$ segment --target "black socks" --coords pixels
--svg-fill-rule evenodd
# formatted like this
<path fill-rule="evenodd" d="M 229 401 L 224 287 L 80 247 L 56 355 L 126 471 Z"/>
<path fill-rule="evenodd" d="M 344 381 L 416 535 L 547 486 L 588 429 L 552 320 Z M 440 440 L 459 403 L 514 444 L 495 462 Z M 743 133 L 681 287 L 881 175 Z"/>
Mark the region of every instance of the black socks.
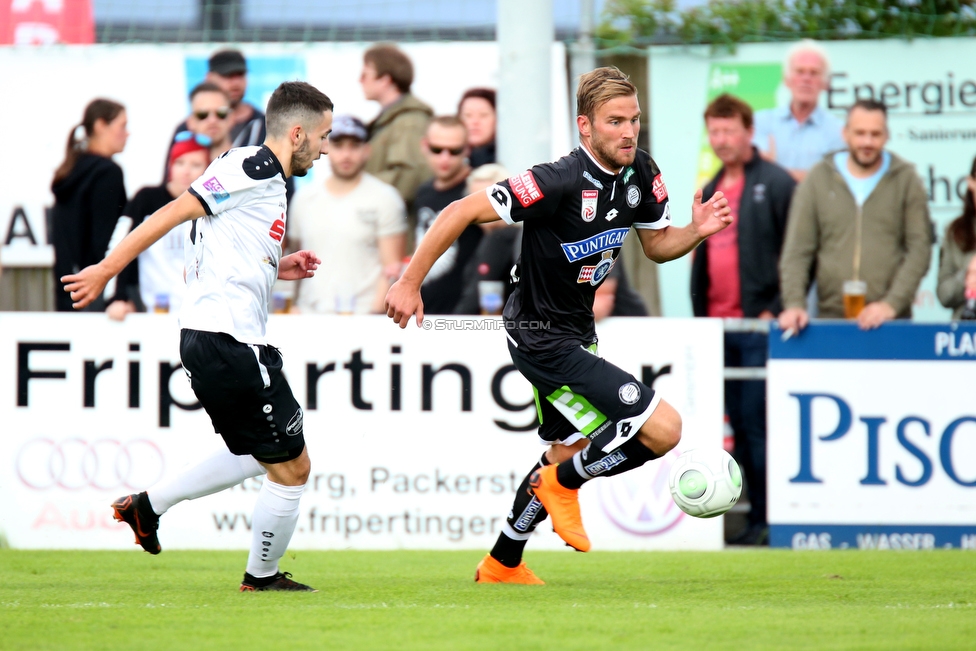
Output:
<path fill-rule="evenodd" d="M 538 524 L 545 520 L 548 515 L 539 500 L 530 494 L 529 479 L 534 472 L 550 463 L 544 453 L 541 458 L 525 477 L 517 490 L 512 509 L 507 520 L 506 525 L 489 554 L 503 565 L 512 568 L 517 567 L 521 561 L 525 545 Z"/>

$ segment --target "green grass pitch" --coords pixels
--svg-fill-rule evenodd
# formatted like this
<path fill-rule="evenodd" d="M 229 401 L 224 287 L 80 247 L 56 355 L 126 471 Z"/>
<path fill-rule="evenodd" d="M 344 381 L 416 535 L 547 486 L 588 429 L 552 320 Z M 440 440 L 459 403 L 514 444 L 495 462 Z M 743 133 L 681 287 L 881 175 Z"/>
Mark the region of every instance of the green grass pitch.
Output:
<path fill-rule="evenodd" d="M 281 567 L 320 590 L 319 594 L 238 593 L 246 552 L 168 551 L 155 558 L 140 552 L 27 551 L 4 549 L 0 551 L 0 649 L 205 649 L 291 649 L 446 649 L 589 649 L 774 650 L 875 649 L 976 649 L 976 554 L 958 551 L 909 552 L 734 550 L 721 553 L 528 553 L 527 562 L 548 584 L 544 586 L 477 585 L 472 580 L 480 552 L 289 552 Z"/>

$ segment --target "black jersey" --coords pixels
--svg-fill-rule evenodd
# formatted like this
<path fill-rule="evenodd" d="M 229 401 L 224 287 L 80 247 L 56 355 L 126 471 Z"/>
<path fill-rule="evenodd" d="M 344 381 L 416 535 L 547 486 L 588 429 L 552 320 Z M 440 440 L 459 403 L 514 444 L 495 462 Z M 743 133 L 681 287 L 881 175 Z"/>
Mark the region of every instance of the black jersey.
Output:
<path fill-rule="evenodd" d="M 506 305 L 504 313 L 508 335 L 517 346 L 527 351 L 543 351 L 573 345 L 590 345 L 596 338 L 592 308 L 596 288 L 607 276 L 631 227 L 642 229 L 663 229 L 671 224 L 666 187 L 659 169 L 646 151 L 638 150 L 633 164 L 615 174 L 604 169 L 581 147 L 555 162 L 538 165 L 489 188 L 486 192 L 496 213 L 508 223 L 522 222 L 524 231 L 520 259 L 515 272 L 518 284 Z"/>

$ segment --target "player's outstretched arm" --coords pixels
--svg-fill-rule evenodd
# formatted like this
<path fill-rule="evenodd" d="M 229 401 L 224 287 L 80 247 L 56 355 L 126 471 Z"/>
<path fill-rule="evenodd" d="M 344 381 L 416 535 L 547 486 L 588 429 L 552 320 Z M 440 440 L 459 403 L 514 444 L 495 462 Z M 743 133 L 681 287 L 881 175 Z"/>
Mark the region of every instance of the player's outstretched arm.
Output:
<path fill-rule="evenodd" d="M 388 315 L 402 328 L 406 327 L 411 317 L 415 314 L 418 327 L 423 321 L 423 306 L 420 294 L 420 286 L 434 263 L 454 242 L 469 225 L 476 223 L 486 223 L 499 219 L 484 192 L 477 192 L 451 204 L 441 212 L 422 239 L 407 268 L 399 280 L 393 284 L 386 296 L 385 306 Z"/>
<path fill-rule="evenodd" d="M 688 253 L 707 237 L 725 228 L 733 221 L 727 200 L 722 192 L 717 192 L 707 201 L 702 201 L 702 192 L 699 188 L 695 193 L 692 206 L 692 221 L 684 227 L 669 227 L 658 230 L 646 229 L 637 230 L 646 257 L 655 262 L 662 263 L 678 258 Z"/>
<path fill-rule="evenodd" d="M 64 286 L 64 291 L 69 292 L 75 309 L 82 309 L 94 301 L 102 292 L 108 281 L 119 273 L 142 252 L 179 224 L 205 215 L 204 208 L 198 199 L 185 191 L 181 196 L 162 207 L 130 233 L 99 263 L 87 267 L 78 273 L 64 276 L 60 279 Z"/>
<path fill-rule="evenodd" d="M 283 257 L 279 260 L 278 271 L 278 278 L 282 280 L 299 280 L 313 277 L 314 273 L 322 262 L 313 251 L 301 250 Z"/>

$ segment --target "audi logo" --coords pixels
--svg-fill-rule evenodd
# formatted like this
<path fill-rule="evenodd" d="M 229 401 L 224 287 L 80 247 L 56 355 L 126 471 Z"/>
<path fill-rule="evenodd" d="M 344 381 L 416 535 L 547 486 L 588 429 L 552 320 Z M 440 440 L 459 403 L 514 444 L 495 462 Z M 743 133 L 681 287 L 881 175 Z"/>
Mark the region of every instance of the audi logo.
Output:
<path fill-rule="evenodd" d="M 672 450 L 661 460 L 653 464 L 647 464 L 630 472 L 597 483 L 597 494 L 604 513 L 621 530 L 637 536 L 652 536 L 661 534 L 675 526 L 686 515 L 674 504 L 668 485 L 668 477 L 671 464 L 678 455 L 677 450 Z"/>
<path fill-rule="evenodd" d="M 143 490 L 161 479 L 164 472 L 164 460 L 162 451 L 154 442 L 147 439 L 135 439 L 124 441 L 108 438 L 89 440 L 75 437 L 57 441 L 50 438 L 38 438 L 28 441 L 19 451 L 16 460 L 16 471 L 21 483 L 31 489 L 40 491 L 58 488 L 71 491 L 93 489 L 106 491 L 124 489 L 131 491 Z"/>

